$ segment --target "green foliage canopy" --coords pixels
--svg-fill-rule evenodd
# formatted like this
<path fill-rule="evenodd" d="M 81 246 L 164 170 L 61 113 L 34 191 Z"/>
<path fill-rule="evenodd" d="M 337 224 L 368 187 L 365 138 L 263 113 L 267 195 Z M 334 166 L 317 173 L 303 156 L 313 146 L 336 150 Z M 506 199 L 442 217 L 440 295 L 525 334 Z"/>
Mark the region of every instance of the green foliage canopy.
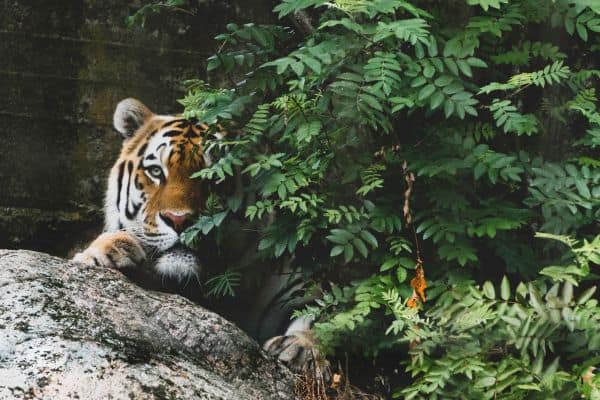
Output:
<path fill-rule="evenodd" d="M 234 85 L 221 90 L 196 81 L 182 101 L 185 116 L 211 125 L 222 124 L 233 133 L 209 143 L 218 161 L 193 176 L 219 185 L 226 181 L 243 181 L 243 189 L 227 195 L 183 237 L 191 244 L 217 232 L 234 215 L 242 215 L 260 233 L 255 246 L 264 259 L 290 263 L 312 283 L 330 282 L 321 300 L 299 313 L 317 317 L 315 329 L 325 350 L 333 355 L 337 348 L 374 358 L 386 351 L 404 351 L 406 356 L 398 361 L 411 378 L 397 380 L 393 396 L 408 398 L 564 399 L 579 396 L 599 398 L 596 378 L 581 378 L 600 361 L 600 310 L 590 281 L 600 260 L 600 162 L 597 158 L 600 134 L 597 92 L 599 78 L 600 8 L 596 2 L 581 0 L 476 0 L 439 2 L 394 0 L 283 0 L 275 8 L 283 26 L 229 24 L 226 33 L 219 35 L 219 52 L 208 59 L 208 72 L 226 74 Z M 419 246 L 430 287 L 421 311 L 405 306 Z M 284 25 L 287 18 L 302 11 L 313 17 L 314 31 L 305 36 Z M 408 170 L 416 176 L 409 199 L 405 191 Z M 415 231 L 407 224 L 403 208 L 409 203 Z M 219 281 L 217 292 L 232 293 L 232 286 Z M 536 231 L 547 232 L 541 236 L 552 241 L 533 238 Z M 239 281 L 240 275 L 229 271 L 225 274 Z"/>

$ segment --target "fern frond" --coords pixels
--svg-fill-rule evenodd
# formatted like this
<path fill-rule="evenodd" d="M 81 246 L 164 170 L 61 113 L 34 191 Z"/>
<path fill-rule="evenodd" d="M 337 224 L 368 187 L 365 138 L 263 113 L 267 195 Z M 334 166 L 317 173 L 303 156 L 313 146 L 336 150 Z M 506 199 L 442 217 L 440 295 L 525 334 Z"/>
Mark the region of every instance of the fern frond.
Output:
<path fill-rule="evenodd" d="M 376 164 L 370 166 L 361 173 L 361 178 L 363 185 L 355 192 L 359 195 L 363 197 L 372 192 L 376 189 L 382 188 L 384 184 L 384 180 L 382 179 L 381 172 L 385 171 L 386 167 L 380 164 Z"/>
<path fill-rule="evenodd" d="M 395 37 L 403 41 L 409 42 L 413 45 L 420 43 L 425 45 L 429 45 L 429 38 L 430 34 L 427 28 L 429 27 L 428 23 L 422 18 L 415 18 L 411 19 L 401 20 L 388 23 L 384 22 L 379 22 L 376 28 L 373 38 L 373 42 L 378 42 L 386 39 L 390 37 Z"/>
<path fill-rule="evenodd" d="M 570 71 L 570 67 L 562 65 L 564 61 L 560 60 L 546 66 L 543 70 L 530 73 L 523 73 L 512 76 L 507 83 L 516 87 L 526 86 L 532 84 L 538 86 L 543 87 L 547 84 L 560 83 L 569 77 Z"/>
<path fill-rule="evenodd" d="M 520 114 L 510 100 L 504 100 L 494 99 L 490 106 L 490 110 L 493 114 L 497 127 L 502 127 L 505 133 L 511 132 L 520 135 L 531 135 L 538 132 L 538 122 L 535 116 L 531 114 Z"/>

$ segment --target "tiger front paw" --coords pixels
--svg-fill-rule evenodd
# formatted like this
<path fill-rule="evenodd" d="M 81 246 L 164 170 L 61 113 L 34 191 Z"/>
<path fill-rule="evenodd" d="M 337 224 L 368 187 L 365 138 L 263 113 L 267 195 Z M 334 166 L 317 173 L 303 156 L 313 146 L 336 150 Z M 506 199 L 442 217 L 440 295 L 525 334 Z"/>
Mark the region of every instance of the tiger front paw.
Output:
<path fill-rule="evenodd" d="M 138 265 L 145 260 L 146 256 L 145 252 L 140 243 L 133 235 L 123 231 L 107 232 L 102 234 L 91 243 L 86 250 L 77 254 L 73 257 L 73 261 L 81 263 L 90 266 L 106 267 L 119 269 Z"/>
<path fill-rule="evenodd" d="M 264 343 L 263 348 L 268 354 L 277 358 L 286 364 L 289 368 L 295 372 L 320 377 L 323 381 L 328 382 L 331 376 L 331 371 L 329 363 L 317 348 L 317 341 L 311 330 L 302 330 L 300 331 L 289 332 L 284 335 L 274 337 L 268 340 Z"/>

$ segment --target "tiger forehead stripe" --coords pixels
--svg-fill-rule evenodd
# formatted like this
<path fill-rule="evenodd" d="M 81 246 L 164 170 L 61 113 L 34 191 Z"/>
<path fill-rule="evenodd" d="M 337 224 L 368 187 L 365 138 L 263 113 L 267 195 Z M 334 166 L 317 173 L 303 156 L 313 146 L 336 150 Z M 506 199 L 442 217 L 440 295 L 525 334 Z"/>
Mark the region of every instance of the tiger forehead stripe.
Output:
<path fill-rule="evenodd" d="M 143 156 L 144 153 L 148 145 L 148 143 L 144 143 L 140 148 L 137 153 L 138 158 L 139 157 Z"/>
<path fill-rule="evenodd" d="M 188 131 L 183 134 L 183 137 L 189 139 L 193 138 L 200 137 L 200 131 L 197 131 L 195 127 L 192 124 L 192 126 L 186 130 Z"/>
<path fill-rule="evenodd" d="M 167 122 L 159 129 L 163 129 L 169 127 L 178 125 L 183 122 L 184 123 L 188 124 L 190 123 L 186 120 L 182 118 L 178 119 L 175 119 Z"/>
<path fill-rule="evenodd" d="M 172 129 L 174 130 L 170 130 L 162 134 L 164 135 L 161 136 L 166 137 L 173 137 L 181 134 L 184 132 L 181 130 Z"/>
<path fill-rule="evenodd" d="M 202 131 L 200 131 L 193 125 L 189 124 L 182 127 L 179 127 L 169 130 L 161 135 L 164 137 L 174 137 L 180 135 L 185 138 L 190 139 L 200 137 Z"/>

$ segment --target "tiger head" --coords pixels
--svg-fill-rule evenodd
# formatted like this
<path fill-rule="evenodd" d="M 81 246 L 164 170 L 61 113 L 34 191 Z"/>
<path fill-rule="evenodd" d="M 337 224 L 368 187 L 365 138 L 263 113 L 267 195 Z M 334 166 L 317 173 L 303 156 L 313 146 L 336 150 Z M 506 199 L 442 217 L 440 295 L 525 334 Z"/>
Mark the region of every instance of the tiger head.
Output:
<path fill-rule="evenodd" d="M 200 211 L 204 198 L 200 183 L 190 178 L 192 174 L 211 163 L 204 153 L 203 141 L 208 127 L 196 125 L 178 116 L 156 115 L 140 102 L 130 98 L 122 101 L 117 105 L 113 120 L 115 128 L 124 138 L 122 151 L 110 174 L 105 204 L 106 231 L 126 230 L 137 237 L 143 245 L 155 254 L 160 254 L 174 247 L 179 241 L 179 235 L 192 221 L 194 216 Z"/>

